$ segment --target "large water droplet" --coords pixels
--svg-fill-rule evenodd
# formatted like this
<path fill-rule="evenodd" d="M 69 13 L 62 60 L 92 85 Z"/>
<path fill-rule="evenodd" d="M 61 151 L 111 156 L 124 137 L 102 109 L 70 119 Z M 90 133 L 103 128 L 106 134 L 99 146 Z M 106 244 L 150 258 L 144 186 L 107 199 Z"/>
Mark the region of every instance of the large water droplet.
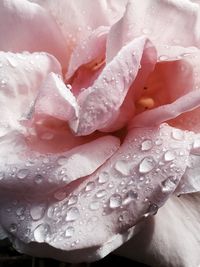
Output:
<path fill-rule="evenodd" d="M 126 176 L 129 175 L 130 171 L 130 167 L 129 169 L 127 162 L 123 160 L 120 160 L 116 162 L 115 165 L 115 169 L 121 174 Z"/>
<path fill-rule="evenodd" d="M 183 131 L 182 131 L 178 129 L 175 130 L 175 128 L 172 132 L 172 137 L 176 140 L 183 140 L 184 139 L 184 135 Z"/>
<path fill-rule="evenodd" d="M 101 184 L 107 183 L 109 179 L 109 174 L 107 172 L 104 172 L 100 173 L 100 174 L 98 178 L 98 182 Z"/>
<path fill-rule="evenodd" d="M 107 192 L 106 191 L 102 189 L 103 190 L 99 190 L 96 194 L 95 196 L 98 198 L 102 198 L 106 196 Z"/>
<path fill-rule="evenodd" d="M 162 185 L 161 189 L 163 193 L 170 193 L 175 190 L 177 182 L 177 179 L 175 177 L 171 176 L 169 177 L 162 182 L 161 185 Z"/>
<path fill-rule="evenodd" d="M 70 226 L 68 227 L 67 228 L 65 232 L 65 237 L 67 238 L 71 238 L 73 235 L 75 230 L 74 227 Z"/>
<path fill-rule="evenodd" d="M 110 198 L 109 203 L 109 207 L 113 209 L 120 207 L 122 203 L 122 197 L 118 194 L 113 194 Z"/>
<path fill-rule="evenodd" d="M 147 157 L 145 158 L 140 162 L 139 167 L 139 172 L 142 173 L 147 173 L 151 171 L 155 166 L 156 162 L 155 161 L 152 157 Z"/>
<path fill-rule="evenodd" d="M 77 195 L 74 195 L 70 196 L 70 197 L 68 201 L 68 205 L 72 205 L 76 204 L 78 200 L 78 196 Z"/>
<path fill-rule="evenodd" d="M 138 198 L 138 196 L 137 192 L 136 192 L 132 190 L 130 190 L 126 195 L 122 203 L 123 205 L 127 205 L 130 204 L 130 203 Z"/>
<path fill-rule="evenodd" d="M 174 151 L 169 151 L 171 150 L 167 151 L 166 151 L 164 155 L 164 160 L 167 161 L 171 161 L 175 159 L 175 155 Z"/>
<path fill-rule="evenodd" d="M 41 219 L 44 215 L 46 207 L 46 204 L 42 203 L 39 204 L 31 207 L 30 212 L 30 214 L 33 220 L 36 220 L 34 221 Z"/>
<path fill-rule="evenodd" d="M 149 151 L 153 146 L 153 144 L 151 140 L 147 139 L 148 140 L 144 140 L 141 145 L 141 150 L 144 151 Z"/>
<path fill-rule="evenodd" d="M 98 210 L 100 205 L 99 206 L 99 202 L 95 201 L 94 201 L 90 203 L 89 206 L 90 210 L 94 210 L 92 211 L 97 210 Z"/>
<path fill-rule="evenodd" d="M 50 233 L 50 226 L 47 224 L 42 224 L 44 223 L 40 224 L 36 227 L 34 231 L 34 235 L 35 241 L 40 242 L 38 243 L 45 242 L 46 239 L 48 234 Z"/>
<path fill-rule="evenodd" d="M 17 225 L 13 223 L 12 223 L 9 228 L 9 230 L 11 233 L 15 233 L 17 230 Z"/>
<path fill-rule="evenodd" d="M 157 213 L 158 209 L 159 208 L 157 204 L 153 203 L 151 203 L 148 208 L 147 211 L 143 216 L 146 218 L 150 216 L 155 215 Z"/>
<path fill-rule="evenodd" d="M 62 156 L 58 158 L 57 163 L 60 165 L 65 165 L 67 162 L 68 160 L 69 159 L 63 156 Z"/>
<path fill-rule="evenodd" d="M 29 170 L 27 169 L 22 169 L 18 171 L 17 176 L 19 179 L 23 179 L 26 178 L 29 172 Z"/>
<path fill-rule="evenodd" d="M 70 208 L 67 212 L 67 216 L 66 214 L 65 220 L 68 222 L 71 221 L 75 221 L 80 215 L 79 210 L 75 207 Z"/>
<path fill-rule="evenodd" d="M 88 182 L 85 188 L 85 191 L 88 192 L 94 189 L 95 185 L 95 183 L 93 182 Z"/>

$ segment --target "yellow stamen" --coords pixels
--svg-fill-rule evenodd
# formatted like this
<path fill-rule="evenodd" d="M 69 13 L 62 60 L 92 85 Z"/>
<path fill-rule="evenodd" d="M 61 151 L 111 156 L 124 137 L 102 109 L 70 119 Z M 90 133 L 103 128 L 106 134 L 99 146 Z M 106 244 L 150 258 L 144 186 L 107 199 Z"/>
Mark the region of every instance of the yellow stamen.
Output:
<path fill-rule="evenodd" d="M 139 105 L 147 109 L 150 109 L 154 107 L 155 103 L 154 99 L 153 99 L 149 97 L 141 97 L 137 103 Z"/>

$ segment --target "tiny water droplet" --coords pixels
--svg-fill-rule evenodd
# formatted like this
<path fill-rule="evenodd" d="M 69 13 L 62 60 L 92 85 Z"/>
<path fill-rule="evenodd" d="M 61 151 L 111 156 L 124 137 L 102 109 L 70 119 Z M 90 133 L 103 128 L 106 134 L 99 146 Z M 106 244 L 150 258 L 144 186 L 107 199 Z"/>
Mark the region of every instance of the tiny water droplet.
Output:
<path fill-rule="evenodd" d="M 94 189 L 95 187 L 95 183 L 93 182 L 88 182 L 85 188 L 85 191 L 88 192 Z"/>
<path fill-rule="evenodd" d="M 58 158 L 57 163 L 60 165 L 65 165 L 67 163 L 68 159 L 66 157 L 62 156 Z"/>
<path fill-rule="evenodd" d="M 9 228 L 9 229 L 11 233 L 15 233 L 17 230 L 17 225 L 13 223 L 12 223 Z"/>
<path fill-rule="evenodd" d="M 175 159 L 175 153 L 174 152 L 169 150 L 170 151 L 166 151 L 164 155 L 164 160 L 168 162 L 169 161 L 171 161 Z"/>
<path fill-rule="evenodd" d="M 123 205 L 127 205 L 130 204 L 130 203 L 138 198 L 138 196 L 137 192 L 136 192 L 132 190 L 130 190 L 126 195 L 122 203 Z"/>
<path fill-rule="evenodd" d="M 70 197 L 68 201 L 68 205 L 72 205 L 76 204 L 78 200 L 78 196 L 77 195 L 74 195 L 70 196 Z"/>
<path fill-rule="evenodd" d="M 25 210 L 25 208 L 23 207 L 19 207 L 18 209 L 17 207 L 16 213 L 19 217 L 20 216 L 24 214 Z"/>
<path fill-rule="evenodd" d="M 90 203 L 89 206 L 90 210 L 95 211 L 93 210 L 98 210 L 100 205 L 99 206 L 99 202 L 95 201 L 94 201 Z"/>
<path fill-rule="evenodd" d="M 67 214 L 65 218 L 65 219 L 67 222 L 72 221 L 73 221 L 77 220 L 80 215 L 78 208 L 74 207 L 73 207 L 69 209 L 68 208 Z"/>
<path fill-rule="evenodd" d="M 141 145 L 141 150 L 144 151 L 149 151 L 153 146 L 152 141 L 148 139 L 146 140 L 144 140 Z"/>
<path fill-rule="evenodd" d="M 41 219 L 44 215 L 46 207 L 46 204 L 42 203 L 38 204 L 34 206 L 32 206 L 30 210 L 30 214 L 32 218 L 32 219 L 36 221 Z"/>
<path fill-rule="evenodd" d="M 161 185 L 162 185 L 161 189 L 163 193 L 169 193 L 175 190 L 177 182 L 177 179 L 175 177 L 171 176 L 169 177 L 162 182 Z"/>
<path fill-rule="evenodd" d="M 107 192 L 103 189 L 101 190 L 99 190 L 96 194 L 95 196 L 98 198 L 102 198 L 106 196 Z"/>
<path fill-rule="evenodd" d="M 130 170 L 129 170 L 127 162 L 123 160 L 120 160 L 116 162 L 115 165 L 115 170 L 116 170 L 121 174 L 126 176 L 129 175 Z"/>
<path fill-rule="evenodd" d="M 139 172 L 142 173 L 147 173 L 151 171 L 155 166 L 156 162 L 155 161 L 152 157 L 147 157 L 145 158 L 140 162 L 139 167 Z"/>
<path fill-rule="evenodd" d="M 36 175 L 34 180 L 36 184 L 41 184 L 43 180 L 43 176 L 39 174 L 37 175 Z"/>
<path fill-rule="evenodd" d="M 98 182 L 101 184 L 107 183 L 109 179 L 109 174 L 107 172 L 102 172 L 99 176 L 98 178 Z"/>
<path fill-rule="evenodd" d="M 17 176 L 19 179 L 23 179 L 26 178 L 29 172 L 29 170 L 27 169 L 22 169 L 18 171 Z"/>
<path fill-rule="evenodd" d="M 122 197 L 118 194 L 113 194 L 110 198 L 109 202 L 109 206 L 112 210 L 113 209 L 120 207 L 122 203 Z"/>
<path fill-rule="evenodd" d="M 146 218 L 150 216 L 155 215 L 157 213 L 158 209 L 159 208 L 157 204 L 153 203 L 152 202 L 149 206 L 148 210 L 147 211 L 143 216 Z"/>
<path fill-rule="evenodd" d="M 65 232 L 65 237 L 67 238 L 71 238 L 73 235 L 75 230 L 74 227 L 70 226 L 68 227 L 67 228 Z"/>
<path fill-rule="evenodd" d="M 48 234 L 50 233 L 50 226 L 47 224 L 41 223 L 43 224 L 40 224 L 36 227 L 34 231 L 34 235 L 35 241 L 40 242 L 38 243 L 45 242 L 46 239 Z"/>

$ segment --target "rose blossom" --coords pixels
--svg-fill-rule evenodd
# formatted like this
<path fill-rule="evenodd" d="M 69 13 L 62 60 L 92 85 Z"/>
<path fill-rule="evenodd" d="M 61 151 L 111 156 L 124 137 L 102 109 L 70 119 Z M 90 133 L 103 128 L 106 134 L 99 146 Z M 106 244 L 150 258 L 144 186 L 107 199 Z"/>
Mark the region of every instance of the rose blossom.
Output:
<path fill-rule="evenodd" d="M 199 193 L 199 169 L 200 139 L 199 131 L 200 81 L 200 62 L 199 1 L 179 0 L 144 0 L 140 1 L 112 0 L 56 0 L 34 0 L 1 0 L 0 5 L 0 109 L 1 113 L 0 136 L 1 147 L 0 156 L 0 237 L 10 239 L 17 250 L 31 255 L 49 257 L 72 262 L 93 261 L 101 258 L 128 241 L 116 253 L 156 266 L 196 266 L 200 263 L 199 210 L 200 206 Z"/>

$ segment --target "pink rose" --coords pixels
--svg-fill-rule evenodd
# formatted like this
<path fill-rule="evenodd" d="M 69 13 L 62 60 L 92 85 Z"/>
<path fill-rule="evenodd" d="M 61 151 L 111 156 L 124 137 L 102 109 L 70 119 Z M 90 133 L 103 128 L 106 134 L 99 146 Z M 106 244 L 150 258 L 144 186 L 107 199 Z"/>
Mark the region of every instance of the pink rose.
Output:
<path fill-rule="evenodd" d="M 31 255 L 49 257 L 72 262 L 93 261 L 103 257 L 127 241 L 129 241 L 116 252 L 121 254 L 155 266 L 197 267 L 200 262 L 200 215 L 199 175 L 200 167 L 200 121 L 199 117 L 200 99 L 200 36 L 199 32 L 200 10 L 199 1 L 182 0 L 143 0 L 139 1 L 113 0 L 85 0 L 81 1 L 61 0 L 1 0 L 0 5 L 0 109 L 1 113 L 0 128 L 0 237 L 10 239 L 17 250 Z"/>

